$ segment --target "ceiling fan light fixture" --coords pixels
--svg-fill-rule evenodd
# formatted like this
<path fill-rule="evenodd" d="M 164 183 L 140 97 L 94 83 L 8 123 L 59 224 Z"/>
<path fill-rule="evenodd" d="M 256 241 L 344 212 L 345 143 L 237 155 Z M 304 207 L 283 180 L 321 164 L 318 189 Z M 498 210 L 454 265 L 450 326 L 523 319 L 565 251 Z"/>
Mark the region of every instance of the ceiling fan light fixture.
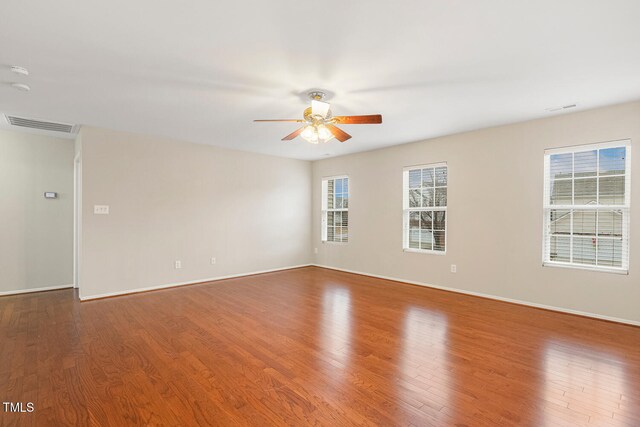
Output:
<path fill-rule="evenodd" d="M 313 137 L 315 133 L 315 130 L 313 126 L 311 125 L 307 125 L 309 126 L 306 126 L 300 135 L 302 138 L 308 141 L 310 141 Z"/>
<path fill-rule="evenodd" d="M 333 135 L 328 128 L 324 125 L 320 125 L 319 127 L 318 125 L 318 135 L 320 139 L 324 142 L 327 142 L 333 138 Z"/>
<path fill-rule="evenodd" d="M 303 139 L 313 144 L 324 143 L 330 141 L 334 137 L 330 130 L 323 124 L 311 124 L 306 126 L 300 134 Z"/>
<path fill-rule="evenodd" d="M 314 144 L 318 144 L 319 142 L 319 137 L 317 128 L 313 125 L 307 125 L 301 133 L 300 136 L 304 139 L 310 143 Z"/>

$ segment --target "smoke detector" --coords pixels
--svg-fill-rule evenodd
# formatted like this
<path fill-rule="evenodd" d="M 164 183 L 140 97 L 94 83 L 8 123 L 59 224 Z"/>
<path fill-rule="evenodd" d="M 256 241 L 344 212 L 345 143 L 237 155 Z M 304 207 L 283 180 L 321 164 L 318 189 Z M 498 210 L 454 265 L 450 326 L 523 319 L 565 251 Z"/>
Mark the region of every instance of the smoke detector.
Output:
<path fill-rule="evenodd" d="M 21 75 L 26 76 L 30 75 L 28 69 L 25 68 L 20 66 L 15 66 L 15 65 L 10 67 L 11 72 Z"/>
<path fill-rule="evenodd" d="M 574 108 L 578 105 L 574 104 L 570 104 L 568 105 L 555 107 L 551 107 L 544 109 L 549 112 L 553 112 L 568 109 Z"/>
<path fill-rule="evenodd" d="M 31 89 L 29 85 L 23 83 L 19 83 L 15 82 L 10 84 L 12 87 L 18 90 L 26 92 L 29 92 Z"/>

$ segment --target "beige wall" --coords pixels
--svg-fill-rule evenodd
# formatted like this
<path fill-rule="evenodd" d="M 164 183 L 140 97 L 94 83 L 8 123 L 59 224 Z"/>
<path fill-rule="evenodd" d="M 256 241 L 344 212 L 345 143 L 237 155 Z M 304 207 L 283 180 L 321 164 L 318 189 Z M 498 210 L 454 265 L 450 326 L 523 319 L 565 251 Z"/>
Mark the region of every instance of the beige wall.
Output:
<path fill-rule="evenodd" d="M 180 283 L 304 264 L 311 262 L 310 218 L 311 184 L 311 162 L 280 158 L 115 131 L 83 127 L 77 146 L 82 149 L 82 267 L 80 279 L 81 299 L 176 283 Z M 110 215 L 93 215 L 93 205 L 110 205 Z M 182 260 L 183 269 L 174 269 L 174 260 Z M 217 263 L 211 266 L 210 257 L 216 257 Z"/>
<path fill-rule="evenodd" d="M 545 119 L 498 127 L 319 161 L 313 163 L 313 204 L 312 243 L 319 251 L 315 258 L 318 264 L 549 306 L 640 322 L 640 247 L 637 236 L 640 232 L 640 209 L 632 209 L 640 203 L 640 149 L 636 146 L 640 138 L 640 103 L 636 102 Z M 630 275 L 626 275 L 542 266 L 543 157 L 545 148 L 584 144 L 630 138 L 632 142 L 632 199 Z M 447 161 L 449 169 L 448 200 L 448 246 L 446 255 L 406 253 L 402 249 L 402 169 L 406 166 Z M 348 244 L 320 243 L 320 202 L 322 177 L 343 174 L 350 175 L 350 240 Z M 450 264 L 457 264 L 457 274 L 450 273 Z"/>
<path fill-rule="evenodd" d="M 73 175 L 74 144 L 71 140 L 0 130 L 0 293 L 69 285 L 73 283 L 72 273 L 73 265 Z M 58 199 L 45 199 L 43 195 L 46 190 L 59 193 Z"/>

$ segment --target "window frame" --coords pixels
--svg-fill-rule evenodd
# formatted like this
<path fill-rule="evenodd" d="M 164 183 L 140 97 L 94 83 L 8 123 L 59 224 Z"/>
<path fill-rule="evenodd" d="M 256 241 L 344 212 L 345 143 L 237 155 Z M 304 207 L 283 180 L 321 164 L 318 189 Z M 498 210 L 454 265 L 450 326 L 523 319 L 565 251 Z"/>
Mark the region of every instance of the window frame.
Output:
<path fill-rule="evenodd" d="M 341 245 L 347 245 L 350 239 L 349 236 L 350 233 L 348 232 L 346 241 L 342 241 L 328 240 L 328 212 L 349 212 L 351 195 L 350 191 L 351 187 L 351 179 L 347 174 L 341 175 L 322 177 L 321 184 L 322 188 L 321 195 L 322 193 L 321 208 L 321 242 L 325 243 Z M 335 208 L 335 190 L 334 193 L 334 208 L 329 209 L 327 205 L 328 187 L 328 182 L 331 180 L 344 179 L 347 178 L 347 196 L 348 204 L 347 208 Z M 349 222 L 346 228 L 350 229 Z M 334 190 L 335 188 L 335 182 L 334 184 Z"/>
<path fill-rule="evenodd" d="M 403 236 L 402 240 L 403 244 L 403 252 L 429 254 L 442 256 L 446 255 L 448 248 L 448 221 L 449 217 L 448 212 L 449 188 L 449 168 L 447 162 L 432 163 L 417 165 L 407 166 L 403 168 L 403 184 L 402 188 L 403 210 L 403 226 L 402 230 Z M 409 207 L 409 177 L 410 171 L 426 169 L 434 169 L 444 167 L 447 169 L 447 185 L 443 188 L 447 188 L 447 203 L 445 207 L 437 206 L 414 208 Z M 440 211 L 445 212 L 444 230 L 445 240 L 445 244 L 444 251 L 432 249 L 409 248 L 409 237 L 410 229 L 409 225 L 410 215 L 412 211 L 422 212 L 423 211 Z M 434 174 L 434 190 L 435 188 L 435 176 Z"/>
<path fill-rule="evenodd" d="M 561 147 L 544 150 L 543 188 L 542 267 L 566 268 L 629 275 L 630 247 L 631 183 L 631 139 L 626 139 Z M 621 267 L 599 265 L 581 264 L 573 262 L 555 261 L 550 260 L 551 239 L 550 218 L 551 210 L 588 211 L 608 210 L 621 210 L 623 215 L 621 229 L 622 238 Z M 570 205 L 550 204 L 550 190 L 551 182 L 550 159 L 552 155 L 587 152 L 589 151 L 598 150 L 596 169 L 597 184 L 596 195 L 600 197 L 599 190 L 600 176 L 599 172 L 600 162 L 599 150 L 625 147 L 625 175 L 613 175 L 613 177 L 624 176 L 625 180 L 624 189 L 624 204 L 594 205 L 576 205 L 574 199 Z M 573 253 L 573 217 L 572 215 L 570 230 L 570 253 Z M 571 185 L 575 188 L 575 162 L 572 168 Z M 598 225 L 596 221 L 596 238 L 598 238 Z M 575 190 L 571 194 L 575 200 Z"/>

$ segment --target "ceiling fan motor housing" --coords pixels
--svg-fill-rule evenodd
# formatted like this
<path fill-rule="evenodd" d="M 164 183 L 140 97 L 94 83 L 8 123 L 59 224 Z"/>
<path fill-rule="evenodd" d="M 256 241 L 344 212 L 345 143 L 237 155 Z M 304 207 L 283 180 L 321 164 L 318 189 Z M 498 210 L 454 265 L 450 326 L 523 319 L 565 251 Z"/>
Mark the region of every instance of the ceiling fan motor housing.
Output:
<path fill-rule="evenodd" d="M 326 115 L 324 118 L 320 116 L 316 115 L 315 118 L 312 113 L 312 107 L 309 107 L 304 110 L 303 116 L 306 121 L 310 122 L 314 122 L 314 119 L 321 122 L 330 119 L 332 116 L 331 110 L 328 110 Z"/>
<path fill-rule="evenodd" d="M 324 92 L 320 91 L 312 91 L 308 93 L 309 98 L 312 100 L 321 101 L 325 99 L 326 98 L 326 94 Z"/>

